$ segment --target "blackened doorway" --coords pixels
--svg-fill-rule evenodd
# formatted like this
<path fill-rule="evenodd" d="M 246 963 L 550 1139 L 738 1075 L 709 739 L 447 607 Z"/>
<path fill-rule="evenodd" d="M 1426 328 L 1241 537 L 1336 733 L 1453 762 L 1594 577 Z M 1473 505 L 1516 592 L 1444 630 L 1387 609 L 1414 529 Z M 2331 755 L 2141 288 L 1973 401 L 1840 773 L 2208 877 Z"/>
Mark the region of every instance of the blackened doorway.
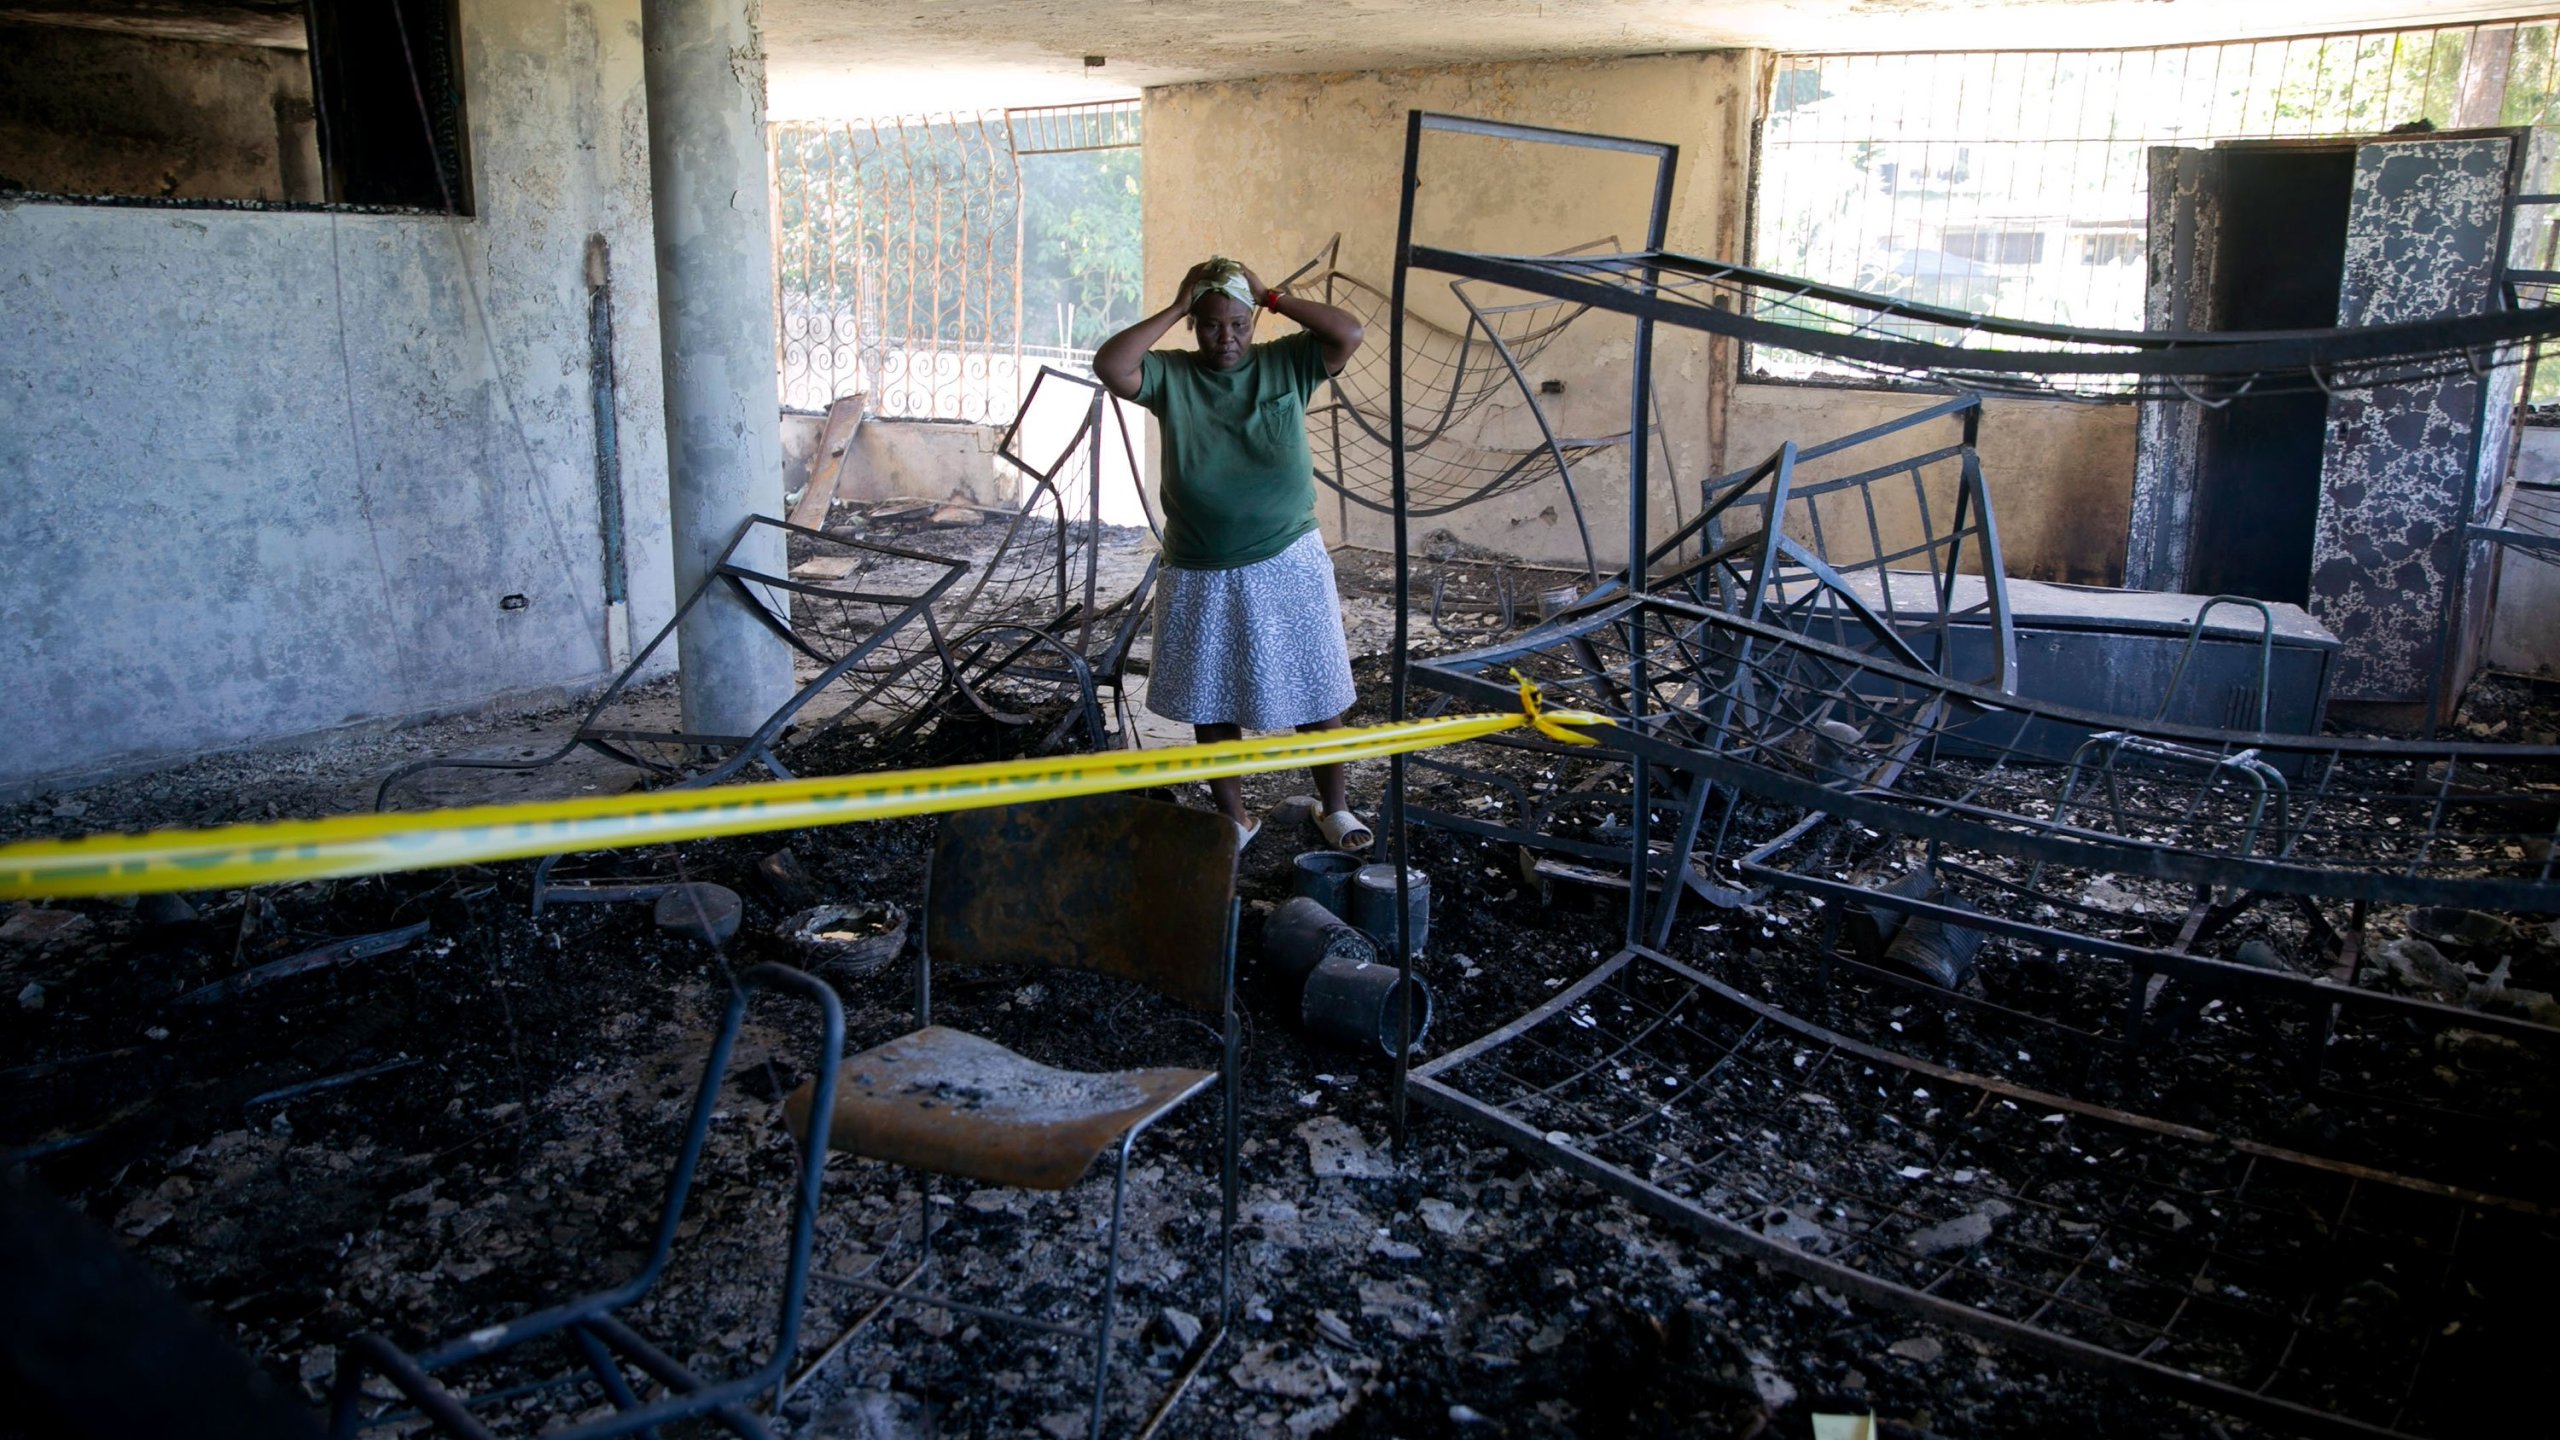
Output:
<path fill-rule="evenodd" d="M 2320 508 L 2328 397 L 2316 389 L 2297 394 L 2241 397 L 2208 417 L 2202 428 L 2190 586 L 2199 593 L 2240 595 L 2301 605 L 2309 600 L 2314 533 Z M 2217 329 L 2272 330 L 2337 326 L 2356 150 L 2351 146 L 2228 147 L 2215 277 Z"/>

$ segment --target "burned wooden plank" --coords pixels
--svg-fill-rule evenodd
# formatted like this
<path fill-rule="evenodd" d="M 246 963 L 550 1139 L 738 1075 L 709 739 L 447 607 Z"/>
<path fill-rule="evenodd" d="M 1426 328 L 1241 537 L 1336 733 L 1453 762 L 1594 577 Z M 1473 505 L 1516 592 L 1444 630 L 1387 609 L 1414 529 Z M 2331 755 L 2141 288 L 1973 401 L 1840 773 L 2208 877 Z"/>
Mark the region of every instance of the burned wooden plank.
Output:
<path fill-rule="evenodd" d="M 864 419 L 865 395 L 857 393 L 839 398 L 830 406 L 818 445 L 812 453 L 808 477 L 800 497 L 787 516 L 788 524 L 811 529 L 822 529 L 852 461 L 854 439 Z"/>

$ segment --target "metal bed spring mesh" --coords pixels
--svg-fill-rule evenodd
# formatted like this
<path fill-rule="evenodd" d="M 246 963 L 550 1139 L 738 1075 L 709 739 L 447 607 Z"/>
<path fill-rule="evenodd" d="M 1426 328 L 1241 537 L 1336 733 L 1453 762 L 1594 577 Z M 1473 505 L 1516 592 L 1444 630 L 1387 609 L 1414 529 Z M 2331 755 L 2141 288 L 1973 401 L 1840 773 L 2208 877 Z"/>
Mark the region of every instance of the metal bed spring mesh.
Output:
<path fill-rule="evenodd" d="M 1624 445 L 1624 436 L 1562 441 L 1556 447 L 1488 448 L 1454 438 L 1443 437 L 1407 452 L 1408 515 L 1424 518 L 1446 515 L 1479 502 L 1546 483 L 1585 458 Z M 1375 422 L 1336 396 L 1309 405 L 1307 420 L 1317 480 L 1355 504 L 1380 513 L 1393 513 L 1393 453 Z"/>
<path fill-rule="evenodd" d="M 2089 397 L 2102 394 L 2190 399 L 2218 405 L 2239 397 L 2356 388 L 2484 372 L 2527 359 L 2527 341 L 2560 333 L 2560 311 L 2535 307 L 2393 325 L 2329 330 L 2189 333 L 2106 330 L 2019 322 L 1949 310 L 1667 251 L 1520 257 L 1415 246 L 1416 266 L 1837 361 L 1878 375 L 2009 394 Z"/>
<path fill-rule="evenodd" d="M 1623 603 L 1507 647 L 1417 664 L 1415 676 L 1433 689 L 1489 701 L 1514 669 L 1538 681 L 1552 701 L 1605 710 L 1622 721 L 1618 743 L 1723 791 L 1706 809 L 1699 863 L 1739 897 L 1773 884 L 1910 913 L 1928 906 L 1864 895 L 1866 887 L 1827 877 L 1844 828 L 1812 831 L 1812 816 L 1847 811 L 1857 827 L 1931 839 L 1973 914 L 1941 909 L 1936 918 L 2009 936 L 2032 951 L 2071 950 L 2102 959 L 2139 984 L 2158 974 L 2319 1010 L 2342 1006 L 2440 1031 L 2457 1025 L 2537 1042 L 2551 1038 L 2528 993 L 2396 994 L 2360 986 L 2362 911 L 2333 917 L 2315 902 L 2324 891 L 2357 900 L 2384 888 L 2436 893 L 2384 897 L 2456 903 L 2478 888 L 2527 908 L 2560 908 L 2560 895 L 2518 839 L 2490 839 L 2479 829 L 2513 806 L 2467 804 L 2434 787 L 2414 796 L 2380 793 L 2372 774 L 2424 771 L 2427 757 L 2341 754 L 2351 742 L 2303 742 L 2328 786 L 2296 788 L 2272 763 L 2225 764 L 2188 736 L 2165 753 L 2097 740 L 2080 766 L 1930 758 L 1930 744 L 1947 718 L 1997 702 L 2016 720 L 2052 715 L 1977 689 L 1970 704 L 1937 680 L 1906 669 L 1894 689 L 1880 686 L 1865 657 L 1722 616 L 1654 600 Z M 2416 835 L 2419 822 L 2396 823 L 2390 808 L 2428 806 L 2440 866 L 2420 874 L 2376 840 Z M 2504 747 L 2503 766 L 2465 758 L 2454 773 L 2531 771 L 2560 807 L 2560 752 Z M 1979 795 L 1959 814 L 1930 799 L 1971 779 L 2001 781 L 2002 823 L 1985 823 Z M 1644 717 L 1634 718 L 1630 641 L 1641 617 L 1649 624 Z M 2405 871 L 2378 873 L 2339 855 L 2343 833 Z M 2239 963 L 2238 946 L 2249 938 L 2273 942 L 2272 967 Z M 2082 1008 L 2056 1022 L 2093 1037 L 2104 1028 Z M 2074 715 L 2086 734 L 2127 736 L 2105 717 Z M 2246 739 L 2217 738 L 2232 755 L 2255 755 Z M 2534 822 L 2548 835 L 2560 808 Z"/>
<path fill-rule="evenodd" d="M 1407 398 L 1405 431 L 1409 514 L 1433 516 L 1544 481 L 1588 454 L 1626 443 L 1624 435 L 1510 449 L 1477 445 L 1457 433 L 1493 396 L 1520 388 L 1515 366 L 1525 366 L 1565 331 L 1587 308 L 1546 299 L 1505 306 L 1478 305 L 1461 290 L 1470 320 L 1456 331 L 1408 311 L 1403 365 Z M 1383 513 L 1393 509 L 1394 425 L 1390 418 L 1387 346 L 1365 345 L 1328 382 L 1324 398 L 1308 406 L 1308 434 L 1319 480 L 1352 502 Z M 1373 337 L 1388 334 L 1389 294 L 1333 266 L 1339 238 L 1301 271 L 1300 288 L 1317 289 L 1324 300 L 1359 319 Z"/>
<path fill-rule="evenodd" d="M 1839 643 L 1906 646 L 1914 657 L 1946 664 L 1957 625 L 1978 624 L 1990 639 L 1984 683 L 2006 685 L 2014 649 L 1996 531 L 1970 438 L 1981 400 L 1964 397 L 1801 451 L 1786 446 L 1760 465 L 1707 483 L 1703 513 L 1656 546 L 1649 559 L 1648 587 L 1716 608 L 1752 612 Z M 1514 839 L 1535 834 L 1550 848 L 1600 859 L 1612 825 L 1625 826 L 1633 791 L 1622 766 L 1588 767 L 1569 790 L 1535 797 L 1494 770 L 1474 768 L 1453 757 L 1416 757 L 1415 766 L 1491 790 L 1495 804 L 1475 819 L 1513 818 L 1511 825 L 1469 824 L 1446 804 L 1425 807 L 1426 822 Z M 1430 662 L 1500 684 L 1529 641 Z M 1782 829 L 1790 816 L 1742 815 L 1728 806 L 1706 836 L 1712 849 L 1734 834 L 1765 836 Z M 1828 478 L 1799 478 L 1799 465 L 1827 464 Z M 1949 426 L 1958 434 L 1922 440 L 1929 430 Z M 1599 591 L 1624 593 L 1624 573 Z M 1961 574 L 1970 563 L 1989 579 Z"/>
<path fill-rule="evenodd" d="M 1435 686 L 1482 697 L 1494 659 L 1532 675 L 1564 702 L 1626 715 L 1640 655 L 1648 714 L 1615 743 L 1748 792 L 1905 834 L 2041 862 L 2210 885 L 2383 902 L 2560 912 L 2560 748 L 2255 735 L 2145 723 L 2000 694 L 1758 622 L 1649 596 L 1525 636 L 1520 647 L 1416 667 Z M 2014 742 L 2035 721 L 2088 735 L 2071 764 L 2056 768 Z M 1936 758 L 1927 747 L 1952 721 L 1965 720 L 1967 747 L 1992 752 L 1993 760 Z M 1889 786 L 1870 782 L 1890 760 L 1914 758 Z"/>
<path fill-rule="evenodd" d="M 1820 1008 L 1851 1034 L 1962 1069 L 2003 1073 L 2023 1048 L 2079 1078 L 2054 1082 L 2072 1093 L 2171 1117 L 2193 1115 L 2255 1138 L 2504 1192 L 2548 1196 L 2560 1183 L 2546 1161 L 2558 1134 L 2542 1100 L 2560 1080 L 2560 1033 L 2505 1015 L 2341 987 L 2333 981 L 2352 974 L 2363 937 L 2354 921 L 2335 921 L 2298 898 L 2189 942 L 2192 888 L 2046 868 L 2041 890 L 2023 884 L 2028 867 L 2009 858 L 1942 849 L 1927 857 L 1893 837 L 1834 821 L 1792 840 L 1781 857 L 1745 859 L 1743 876 L 1777 887 L 1768 904 L 1794 917 L 1797 937 L 1814 942 Z M 1952 991 L 1860 949 L 1844 917 L 1945 913 L 1880 890 L 1924 867 L 1941 892 L 1930 898 L 1978 912 L 1947 921 L 1985 934 L 1965 985 Z M 2191 1091 L 2188 1058 L 2199 1051 L 2286 1100 L 2239 1108 L 2221 1085 Z M 2270 949 L 2283 970 L 2227 964 L 2250 941 Z"/>
<path fill-rule="evenodd" d="M 1517 690 L 1516 674 L 1537 683 L 1548 705 L 1592 710 L 1612 718 L 1613 728 L 1598 732 L 1606 746 L 1697 774 L 1704 758 L 1752 737 L 1753 714 L 1731 695 L 1736 666 L 1713 649 L 1707 618 L 1729 619 L 1714 611 L 1657 596 L 1615 600 L 1534 629 L 1511 643 L 1416 662 L 1412 670 L 1419 683 L 1466 703 Z M 1924 736 L 1945 703 L 1941 695 L 1915 685 L 1904 694 L 1860 696 L 1792 715 L 1783 733 L 1770 733 L 1746 752 L 1754 762 L 1810 784 L 1841 778 L 1850 758 L 1836 740 L 1814 728 L 1821 720 L 1864 711 L 1902 711 L 1900 730 Z M 1764 625 L 1755 629 L 1782 636 L 1785 630 Z"/>
<path fill-rule="evenodd" d="M 935 603 L 933 633 L 899 637 L 856 671 L 870 689 L 841 714 L 892 726 L 917 719 L 939 702 L 959 702 L 997 719 L 1018 719 L 1010 704 L 1046 701 L 1065 688 L 1083 688 L 1065 654 L 1089 661 L 1096 634 L 1108 636 L 1146 584 L 1104 586 L 1100 556 L 1109 526 L 1097 521 L 1116 458 L 1127 476 L 1139 473 L 1133 441 L 1116 407 L 1091 380 L 1043 367 L 998 446 L 998 455 L 1019 472 L 1024 494 L 990 557 Z M 1151 531 L 1156 524 L 1140 493 L 1136 502 Z"/>
<path fill-rule="evenodd" d="M 922 666 L 939 675 L 936 633 L 929 621 L 931 606 L 947 603 L 967 569 L 963 562 L 916 550 L 757 519 L 749 526 L 779 529 L 787 558 L 782 574 L 771 573 L 734 559 L 744 540 L 734 543 L 710 585 L 727 587 L 791 648 L 793 657 L 796 711 L 822 693 L 832 693 L 851 706 L 861 705 L 879 689 L 882 678 Z M 698 758 L 691 742 L 667 734 L 626 684 L 648 658 L 641 655 L 582 723 L 576 740 L 663 775 L 683 772 Z M 755 756 L 739 754 L 719 768 L 724 772 Z M 849 666 L 843 663 L 866 645 L 872 648 Z"/>
<path fill-rule="evenodd" d="M 1544 1155 L 1724 1247 L 1873 1302 L 2046 1351 L 2208 1404 L 2351 1433 L 2462 1434 L 2527 1402 L 2540 1298 L 2558 1266 L 2547 1218 L 2524 1207 L 2243 1144 L 1911 1062 L 1811 1027 L 1651 952 L 1624 952 L 1529 1016 L 1413 1073 L 1418 1096 L 1533 1154 Z"/>
<path fill-rule="evenodd" d="M 870 587 L 897 583 L 907 562 L 877 553 L 877 547 L 830 534 L 822 538 L 794 537 L 792 563 L 795 589 L 785 598 L 775 587 L 750 583 L 747 588 L 777 614 L 786 598 L 797 673 L 805 681 L 826 654 L 842 654 L 878 634 L 884 617 L 884 608 L 860 599 L 841 598 L 839 590 L 866 593 Z M 941 684 L 948 659 L 946 613 L 971 582 L 966 573 L 934 603 L 931 625 L 908 625 L 891 634 L 838 682 L 847 694 L 839 715 L 876 714 L 882 709 L 902 710 Z M 836 569 L 843 559 L 853 560 L 849 572 Z"/>
<path fill-rule="evenodd" d="M 1880 645 L 1943 674 L 1951 666 L 1957 625 L 1980 624 L 1990 642 L 1980 671 L 1959 677 L 2005 691 L 2014 683 L 2015 643 L 1999 538 L 1973 437 L 1980 415 L 1981 397 L 1967 395 L 1865 431 L 1799 451 L 1789 444 L 1751 468 L 1706 483 L 1702 513 L 1655 547 L 1648 561 L 1647 591 L 1757 618 L 1860 650 Z M 1946 441 L 1887 455 L 1887 439 L 1939 423 L 1959 427 Z M 1805 473 L 1818 461 L 1839 472 L 1819 479 Z"/>
<path fill-rule="evenodd" d="M 954 627 L 995 623 L 1053 622 L 1071 613 L 1090 618 L 1117 608 L 1126 595 L 1101 589 L 1099 575 L 1105 485 L 1111 484 L 1110 463 L 1116 457 L 1126 478 L 1141 474 L 1134 441 L 1122 412 L 1096 382 L 1044 366 L 1000 443 L 997 454 L 1020 473 L 1028 491 L 997 550 L 950 614 Z M 1133 499 L 1150 533 L 1158 527 L 1142 490 L 1131 481 Z M 1051 422 L 1045 433 L 1066 438 L 1041 444 L 1034 429 L 1043 419 Z M 1068 426 L 1055 423 L 1059 414 L 1081 417 Z"/>

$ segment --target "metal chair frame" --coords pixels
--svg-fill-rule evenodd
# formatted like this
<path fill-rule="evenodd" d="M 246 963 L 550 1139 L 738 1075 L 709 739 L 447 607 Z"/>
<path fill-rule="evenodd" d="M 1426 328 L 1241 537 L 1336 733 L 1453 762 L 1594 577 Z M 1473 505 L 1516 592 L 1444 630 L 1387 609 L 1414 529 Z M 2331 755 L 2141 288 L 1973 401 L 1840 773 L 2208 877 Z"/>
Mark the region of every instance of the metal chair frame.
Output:
<path fill-rule="evenodd" d="M 413 1357 L 377 1334 L 357 1335 L 334 1385 L 330 1434 L 344 1440 L 380 1425 L 422 1417 L 447 1434 L 473 1440 L 494 1440 L 495 1434 L 474 1410 L 493 1402 L 592 1380 L 615 1406 L 614 1414 L 548 1434 L 555 1440 L 590 1440 L 633 1434 L 655 1437 L 659 1425 L 709 1415 L 734 1436 L 770 1440 L 771 1432 L 751 1407 L 756 1396 L 772 1391 L 777 1410 L 796 1349 L 826 1155 L 826 1131 L 844 1039 L 843 1009 L 831 986 L 794 968 L 762 963 L 742 973 L 708 1058 L 650 1254 L 636 1275 L 617 1287 L 466 1334 Z M 752 988 L 795 990 L 820 1006 L 824 1040 L 815 1065 L 814 1091 L 824 1098 L 804 1147 L 774 1350 L 756 1370 L 721 1382 L 707 1381 L 625 1324 L 617 1313 L 647 1297 L 668 1264 Z M 438 1381 L 436 1373 L 558 1335 L 586 1366 L 584 1371 L 462 1398 Z M 412 1413 L 364 1419 L 358 1412 L 366 1370 L 380 1373 L 416 1407 Z M 626 1363 L 665 1390 L 658 1398 L 644 1401 L 622 1370 Z"/>
<path fill-rule="evenodd" d="M 1113 1187 L 1102 1291 L 1095 1322 L 1087 1328 L 969 1303 L 939 1292 L 912 1288 L 933 1261 L 931 1210 L 933 1171 L 917 1168 L 924 1181 L 917 1214 L 918 1262 L 895 1284 L 874 1278 L 890 1258 L 886 1250 L 860 1276 L 818 1271 L 815 1277 L 880 1297 L 785 1389 L 787 1394 L 811 1378 L 892 1305 L 949 1310 L 997 1323 L 1094 1343 L 1095 1350 L 1088 1436 L 1098 1440 L 1102 1433 L 1117 1307 L 1118 1273 L 1130 1157 L 1143 1134 L 1217 1081 L 1223 1096 L 1220 1153 L 1221 1215 L 1216 1318 L 1190 1348 L 1173 1380 L 1134 1435 L 1143 1440 L 1154 1435 L 1225 1340 L 1233 1312 L 1233 1240 L 1239 1197 L 1241 1029 L 1234 998 L 1238 904 L 1233 897 L 1231 869 L 1218 990 L 1221 1043 L 1220 1069 L 1131 1126 L 1113 1145 Z M 932 923 L 920 927 L 916 968 L 918 1030 L 932 1025 Z M 1152 805 L 1162 803 L 1105 795 L 1070 804 Z M 928 865 L 926 911 L 932 915 L 934 875 Z"/>

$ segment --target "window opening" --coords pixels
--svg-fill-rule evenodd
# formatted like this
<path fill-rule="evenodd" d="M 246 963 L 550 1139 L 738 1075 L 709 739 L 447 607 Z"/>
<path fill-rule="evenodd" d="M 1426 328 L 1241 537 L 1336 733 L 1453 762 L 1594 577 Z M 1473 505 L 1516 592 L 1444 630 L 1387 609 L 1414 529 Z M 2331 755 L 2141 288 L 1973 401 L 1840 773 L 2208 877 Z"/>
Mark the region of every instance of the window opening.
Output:
<path fill-rule="evenodd" d="M 80 202 L 317 206 L 469 214 L 471 204 L 456 0 L 87 0 L 81 4 L 17 6 L 0 19 L 0 192 Z"/>
<path fill-rule="evenodd" d="M 1141 283 L 1139 104 L 1107 102 L 868 121 L 790 122 L 772 130 L 778 213 L 775 259 L 781 390 L 786 407 L 821 411 L 839 397 L 860 393 L 876 416 L 1000 422 L 1010 418 L 1042 365 L 1088 368 L 1092 346 L 1134 316 Z"/>
<path fill-rule="evenodd" d="M 1774 61 L 1761 126 L 1751 241 L 1752 264 L 1778 272 L 2004 318 L 2104 328 L 2142 329 L 2149 148 L 2202 147 L 2233 140 L 2375 135 L 2422 121 L 2433 129 L 2528 125 L 2536 130 L 2526 190 L 2560 191 L 2560 22 L 2533 21 L 2124 50 L 1785 55 Z M 1761 346 L 1745 349 L 1746 379 L 1876 384 L 1815 357 Z M 2560 252 L 2560 208 L 2518 213 L 2518 260 Z M 2528 388 L 2537 403 L 2560 402 L 2560 367 L 2538 363 Z"/>

